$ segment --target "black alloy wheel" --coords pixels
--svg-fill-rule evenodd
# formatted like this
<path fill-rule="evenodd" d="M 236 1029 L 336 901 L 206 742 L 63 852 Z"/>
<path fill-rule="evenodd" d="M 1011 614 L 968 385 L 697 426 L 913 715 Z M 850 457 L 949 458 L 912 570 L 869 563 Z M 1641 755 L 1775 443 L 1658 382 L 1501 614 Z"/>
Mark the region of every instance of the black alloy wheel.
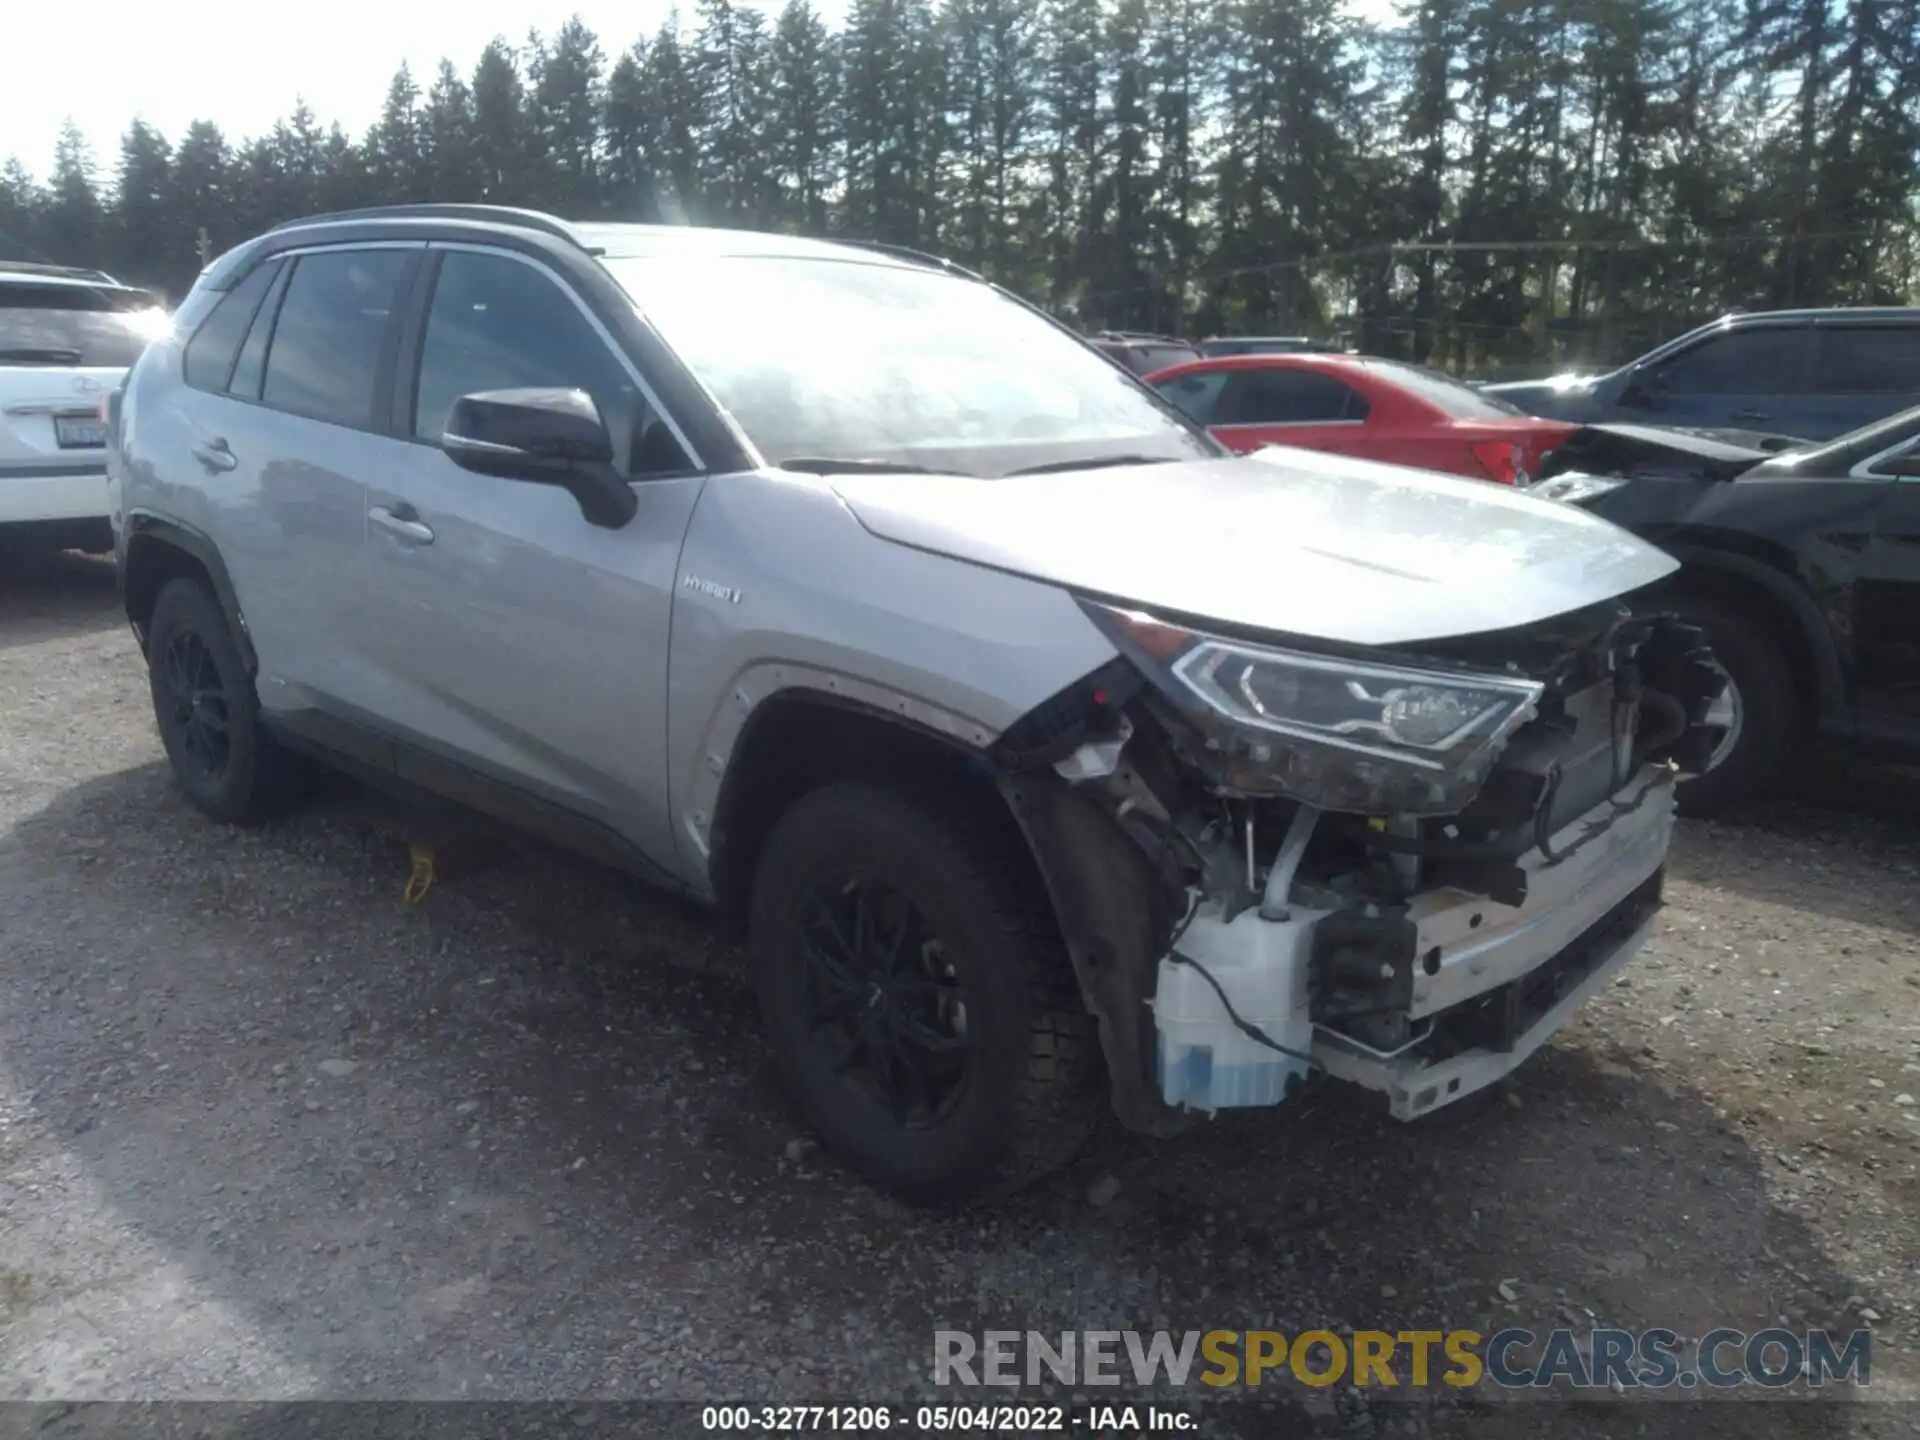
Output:
<path fill-rule="evenodd" d="M 817 880 L 803 894 L 798 950 L 805 973 L 806 1017 L 816 1042 L 828 1048 L 835 1072 L 852 1075 L 906 1128 L 925 1128 L 949 1112 L 967 1081 L 972 1053 L 961 983 L 921 910 L 898 890 L 871 875 Z"/>

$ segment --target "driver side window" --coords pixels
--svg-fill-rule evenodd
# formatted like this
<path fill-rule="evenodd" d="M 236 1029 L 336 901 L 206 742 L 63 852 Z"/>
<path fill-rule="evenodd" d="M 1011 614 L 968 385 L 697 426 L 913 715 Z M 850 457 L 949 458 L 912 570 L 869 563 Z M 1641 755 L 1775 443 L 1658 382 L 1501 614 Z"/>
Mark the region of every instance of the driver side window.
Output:
<path fill-rule="evenodd" d="M 692 469 L 685 452 L 624 365 L 565 289 L 534 266 L 504 254 L 449 250 L 441 257 L 422 339 L 411 426 L 415 438 L 438 444 L 455 400 L 478 391 L 524 388 L 582 389 L 593 398 L 612 439 L 616 467 L 629 476 L 670 474 Z"/>

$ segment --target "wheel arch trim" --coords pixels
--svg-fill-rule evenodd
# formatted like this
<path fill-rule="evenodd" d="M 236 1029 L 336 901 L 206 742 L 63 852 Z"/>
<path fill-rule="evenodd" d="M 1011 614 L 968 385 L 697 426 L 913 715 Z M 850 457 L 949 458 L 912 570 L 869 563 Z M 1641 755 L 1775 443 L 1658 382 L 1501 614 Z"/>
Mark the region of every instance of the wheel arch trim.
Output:
<path fill-rule="evenodd" d="M 898 689 L 842 671 L 809 664 L 784 661 L 762 661 L 745 667 L 726 684 L 722 700 L 703 733 L 678 811 L 678 829 L 695 868 L 704 873 L 711 869 L 710 836 L 730 779 L 739 773 L 734 761 L 751 726 L 766 715 L 768 703 L 784 695 L 802 694 L 811 699 L 840 703 L 967 751 L 984 752 L 1000 732 L 987 724 Z"/>
<path fill-rule="evenodd" d="M 215 542 L 202 531 L 177 520 L 163 518 L 138 510 L 125 517 L 128 535 L 120 572 L 123 607 L 138 634 L 140 623 L 135 614 L 135 597 L 131 582 L 137 544 L 143 552 L 150 545 L 176 550 L 197 563 L 209 578 L 217 602 L 230 627 L 238 650 L 251 678 L 258 675 L 258 661 L 230 575 Z"/>

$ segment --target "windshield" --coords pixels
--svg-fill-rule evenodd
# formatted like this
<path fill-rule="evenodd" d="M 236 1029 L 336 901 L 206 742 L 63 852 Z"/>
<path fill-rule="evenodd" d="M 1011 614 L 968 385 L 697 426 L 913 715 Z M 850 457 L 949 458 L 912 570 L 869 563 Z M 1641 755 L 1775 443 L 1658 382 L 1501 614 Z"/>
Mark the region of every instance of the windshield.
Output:
<path fill-rule="evenodd" d="M 1455 420 L 1500 420 L 1522 417 L 1527 413 L 1510 403 L 1475 389 L 1438 371 L 1402 362 L 1369 360 L 1363 362 L 1371 370 L 1437 408 Z"/>
<path fill-rule="evenodd" d="M 770 464 L 796 459 L 883 462 L 990 477 L 1033 468 L 1109 457 L 1187 459 L 1222 453 L 1141 386 L 1074 337 L 981 284 L 928 269 L 829 258 L 719 255 L 607 259 L 604 264 L 686 365 L 704 382 Z"/>
<path fill-rule="evenodd" d="M 0 282 L 0 366 L 126 367 L 138 359 L 146 344 L 164 330 L 167 317 L 153 296 L 145 291 L 48 283 Z"/>

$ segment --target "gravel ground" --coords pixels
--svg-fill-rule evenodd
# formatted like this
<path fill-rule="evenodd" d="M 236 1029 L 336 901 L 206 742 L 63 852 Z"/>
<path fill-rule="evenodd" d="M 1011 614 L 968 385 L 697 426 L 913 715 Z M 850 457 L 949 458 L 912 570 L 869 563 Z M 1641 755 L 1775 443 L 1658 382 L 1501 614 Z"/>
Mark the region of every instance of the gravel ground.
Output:
<path fill-rule="evenodd" d="M 1875 1326 L 1875 1395 L 1920 1398 L 1920 803 L 1897 776 L 1773 805 L 1743 822 L 1684 826 L 1658 936 L 1642 961 L 1505 1090 L 1402 1127 L 1364 1098 L 1322 1093 L 1285 1115 L 1225 1118 L 1169 1144 L 1106 1132 L 1074 1170 L 994 1213 L 957 1219 L 914 1212 L 849 1181 L 798 1135 L 767 1074 L 737 959 L 716 947 L 700 917 L 559 855 L 467 848 L 419 907 L 401 904 L 413 818 L 344 784 L 280 826 L 245 834 L 203 822 L 168 788 L 137 657 L 103 564 L 65 556 L 38 566 L 0 560 L 0 1398 L 612 1398 L 840 1402 L 925 1395 L 933 1328 L 1497 1328 L 1504 1323 L 1663 1325 L 1695 1338 L 1714 1326 Z M 1459 1396 L 1358 1400 L 1344 1389 L 1309 1394 L 1307 1408 L 1357 1433 L 1455 1434 Z M 1909 1434 L 1920 1408 L 1795 1405 L 1821 1434 Z"/>

